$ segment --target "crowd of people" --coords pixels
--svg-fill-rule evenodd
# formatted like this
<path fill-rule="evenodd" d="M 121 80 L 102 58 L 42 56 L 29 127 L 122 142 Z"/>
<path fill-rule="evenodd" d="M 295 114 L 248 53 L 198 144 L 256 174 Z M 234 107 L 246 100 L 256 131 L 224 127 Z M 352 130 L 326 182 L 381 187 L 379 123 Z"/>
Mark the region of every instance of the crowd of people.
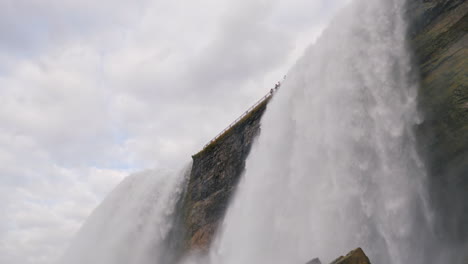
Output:
<path fill-rule="evenodd" d="M 272 95 L 281 85 L 281 81 L 279 81 L 276 83 L 275 84 L 274 88 L 271 89 L 270 92 Z M 284 81 L 286 78 L 286 74 L 283 78 Z"/>

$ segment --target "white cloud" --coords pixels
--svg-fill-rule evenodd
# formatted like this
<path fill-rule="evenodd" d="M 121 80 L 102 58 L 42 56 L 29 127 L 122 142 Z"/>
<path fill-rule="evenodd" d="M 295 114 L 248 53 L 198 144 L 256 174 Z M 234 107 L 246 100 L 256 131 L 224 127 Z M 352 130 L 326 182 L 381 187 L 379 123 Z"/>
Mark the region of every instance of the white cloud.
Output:
<path fill-rule="evenodd" d="M 28 264 L 33 263 L 49 263 L 58 256 L 89 213 L 116 184 L 130 172 L 149 167 L 175 167 L 185 162 L 209 140 L 266 92 L 280 79 L 306 46 L 318 36 L 334 10 L 345 2 L 341 0 L 327 1 L 202 0 L 198 1 L 141 1 L 111 0 L 96 1 L 52 0 L 7 0 L 0 2 L 0 197 L 0 217 L 0 263 Z"/>

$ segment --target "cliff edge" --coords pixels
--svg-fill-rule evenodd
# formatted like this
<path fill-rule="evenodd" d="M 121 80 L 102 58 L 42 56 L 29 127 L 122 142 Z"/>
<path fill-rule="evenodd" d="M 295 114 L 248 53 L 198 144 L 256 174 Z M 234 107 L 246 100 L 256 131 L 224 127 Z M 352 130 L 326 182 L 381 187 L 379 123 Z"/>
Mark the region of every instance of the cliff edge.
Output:
<path fill-rule="evenodd" d="M 255 138 L 260 133 L 260 120 L 265 110 L 269 99 L 267 99 L 257 106 L 232 127 L 198 153 L 192 156 L 193 160 L 193 165 L 183 204 L 183 219 L 185 230 L 185 248 L 192 250 L 199 250 L 203 251 L 207 250 L 217 229 L 224 215 L 230 199 L 245 168 L 245 162 Z"/>

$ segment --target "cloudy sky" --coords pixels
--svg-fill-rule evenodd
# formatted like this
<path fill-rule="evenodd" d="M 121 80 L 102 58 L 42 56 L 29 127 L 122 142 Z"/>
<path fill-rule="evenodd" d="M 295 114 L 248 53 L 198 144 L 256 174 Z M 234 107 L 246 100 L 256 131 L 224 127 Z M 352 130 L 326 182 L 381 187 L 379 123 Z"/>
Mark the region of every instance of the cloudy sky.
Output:
<path fill-rule="evenodd" d="M 50 263 L 59 256 L 81 224 L 109 191 L 129 173 L 147 168 L 179 168 L 208 141 L 269 90 L 285 74 L 307 45 L 314 41 L 336 11 L 347 0 L 207 0 L 189 1 L 137 0 L 0 0 L 0 200 L 0 263 L 11 264 Z"/>

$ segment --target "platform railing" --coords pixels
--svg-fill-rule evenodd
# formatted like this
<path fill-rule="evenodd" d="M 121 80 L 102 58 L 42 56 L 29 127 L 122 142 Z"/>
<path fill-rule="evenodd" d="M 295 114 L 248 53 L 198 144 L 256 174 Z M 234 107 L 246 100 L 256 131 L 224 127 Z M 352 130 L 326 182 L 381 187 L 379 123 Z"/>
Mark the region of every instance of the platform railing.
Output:
<path fill-rule="evenodd" d="M 279 89 L 281 83 L 277 83 L 274 88 L 270 89 L 270 91 L 253 105 L 246 111 L 240 116 L 235 120 L 227 127 L 223 130 L 210 141 L 206 144 L 204 145 L 203 149 L 204 149 L 215 141 L 219 138 L 227 131 L 234 126 L 254 109 L 265 101 L 272 97 L 275 92 Z"/>

